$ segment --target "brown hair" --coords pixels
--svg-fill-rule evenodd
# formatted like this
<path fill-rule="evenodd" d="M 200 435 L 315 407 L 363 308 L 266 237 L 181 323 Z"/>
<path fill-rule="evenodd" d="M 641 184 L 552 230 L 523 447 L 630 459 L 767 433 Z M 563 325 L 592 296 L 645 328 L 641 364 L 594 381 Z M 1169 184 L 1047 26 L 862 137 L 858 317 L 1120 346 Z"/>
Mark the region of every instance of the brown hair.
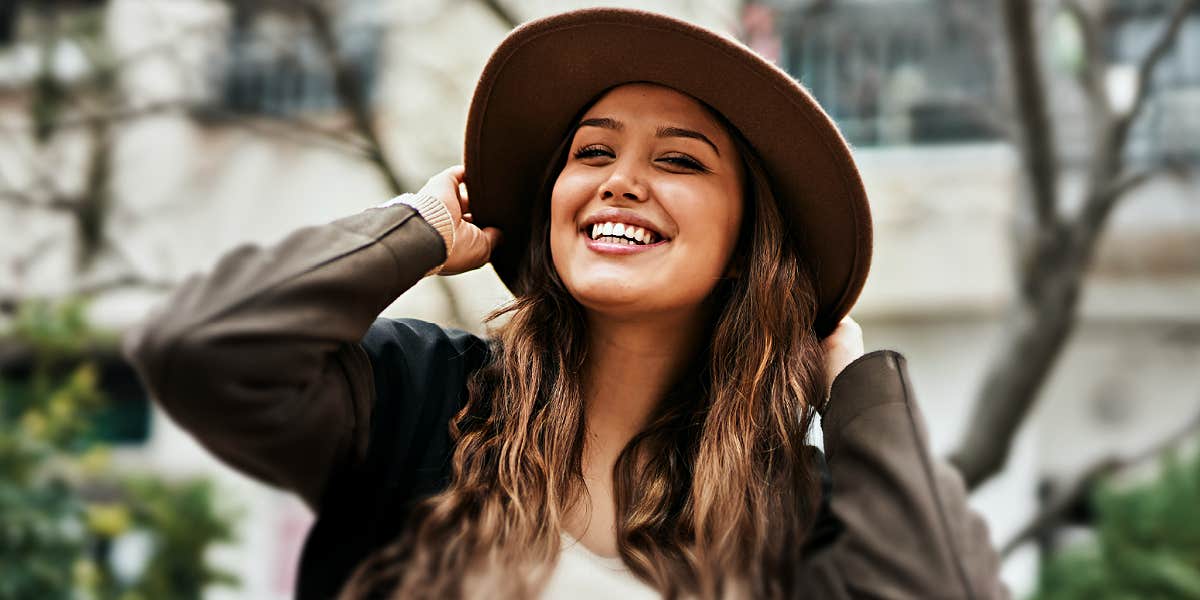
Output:
<path fill-rule="evenodd" d="M 759 599 L 793 597 L 802 546 L 813 523 L 819 498 L 818 475 L 805 438 L 826 386 L 821 345 L 812 329 L 818 303 L 813 278 L 797 252 L 759 159 L 737 130 L 710 108 L 730 133 L 743 160 L 745 211 L 734 259 L 736 278 L 719 281 L 711 296 L 716 316 L 687 376 L 660 403 L 648 426 L 625 446 L 613 468 L 618 554 L 633 573 L 671 599 L 682 595 L 715 598 L 734 590 Z M 524 293 L 487 317 L 512 316 L 491 338 L 492 358 L 469 379 L 467 403 L 449 425 L 455 445 L 449 487 L 419 503 L 399 540 L 360 565 L 341 597 L 358 598 L 377 592 L 393 598 L 534 597 L 553 568 L 559 554 L 561 517 L 587 494 L 582 474 L 583 392 L 579 378 L 586 360 L 585 313 L 558 276 L 550 258 L 548 206 L 551 188 L 567 157 L 574 130 L 565 139 L 546 175 L 533 222 L 535 229 L 521 276 Z"/>

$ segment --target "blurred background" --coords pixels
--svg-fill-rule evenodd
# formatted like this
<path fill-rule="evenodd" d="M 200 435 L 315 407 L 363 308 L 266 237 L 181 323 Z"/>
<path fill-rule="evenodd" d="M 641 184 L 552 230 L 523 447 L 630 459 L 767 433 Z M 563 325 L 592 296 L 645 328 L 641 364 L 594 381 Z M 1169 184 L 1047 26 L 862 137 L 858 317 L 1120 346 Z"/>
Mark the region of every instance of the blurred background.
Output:
<path fill-rule="evenodd" d="M 868 348 L 894 348 L 906 356 L 935 450 L 959 467 L 1005 558 L 1004 578 L 1019 598 L 1200 598 L 1200 212 L 1200 2 L 1193 0 L 666 0 L 635 4 L 729 32 L 810 88 L 853 145 L 872 202 L 876 240 L 873 269 L 853 316 L 863 325 Z M 288 598 L 311 515 L 297 499 L 240 476 L 210 456 L 154 406 L 120 356 L 116 340 L 180 281 L 243 241 L 270 243 L 301 226 L 329 221 L 418 188 L 432 174 L 460 161 L 466 110 L 480 69 L 495 46 L 516 23 L 586 4 L 544 0 L 333 0 L 307 3 L 236 0 L 10 0 L 0 4 L 0 598 Z M 482 332 L 481 317 L 510 296 L 487 268 L 452 278 L 427 278 L 389 307 L 385 316 L 412 316 Z"/>

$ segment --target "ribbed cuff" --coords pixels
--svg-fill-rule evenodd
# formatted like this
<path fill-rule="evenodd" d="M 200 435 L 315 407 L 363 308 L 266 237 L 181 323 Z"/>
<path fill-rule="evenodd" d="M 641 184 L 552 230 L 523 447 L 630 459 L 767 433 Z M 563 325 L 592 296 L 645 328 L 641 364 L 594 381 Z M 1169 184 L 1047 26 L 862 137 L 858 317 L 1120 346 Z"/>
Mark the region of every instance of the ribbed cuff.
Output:
<path fill-rule="evenodd" d="M 383 207 L 398 203 L 408 205 L 415 209 L 421 217 L 441 235 L 445 244 L 447 260 L 449 258 L 455 243 L 455 235 L 453 219 L 443 201 L 431 195 L 416 193 L 405 193 L 378 206 Z M 444 262 L 426 274 L 435 274 L 440 271 Z"/>
<path fill-rule="evenodd" d="M 442 236 L 445 241 L 447 258 L 451 254 L 455 241 L 455 236 L 452 216 L 442 200 L 430 195 L 408 193 L 401 196 L 400 202 L 411 206 L 417 210 L 423 219 L 436 229 Z"/>

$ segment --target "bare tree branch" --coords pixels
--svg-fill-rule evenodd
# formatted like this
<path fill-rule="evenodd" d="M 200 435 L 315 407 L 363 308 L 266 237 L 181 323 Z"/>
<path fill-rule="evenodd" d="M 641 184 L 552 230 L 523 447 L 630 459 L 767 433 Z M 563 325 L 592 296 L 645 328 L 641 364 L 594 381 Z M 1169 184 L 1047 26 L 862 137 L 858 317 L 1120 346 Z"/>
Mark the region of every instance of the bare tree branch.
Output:
<path fill-rule="evenodd" d="M 1165 174 L 1181 178 L 1185 178 L 1188 172 L 1186 166 L 1172 163 L 1168 163 L 1145 168 L 1128 173 L 1121 177 L 1113 179 L 1104 193 L 1108 194 L 1115 198 L 1122 197 L 1157 176 Z"/>
<path fill-rule="evenodd" d="M 1070 223 L 1057 216 L 1058 163 L 1047 114 L 1047 93 L 1042 83 L 1033 30 L 1034 13 L 1030 0 L 1005 0 L 1005 25 L 1021 135 L 1020 144 L 1022 163 L 1031 181 L 1032 207 L 1037 213 L 1035 235 L 1018 248 L 1018 297 L 997 353 L 990 362 L 966 430 L 950 459 L 961 472 L 968 487 L 973 489 L 1003 468 L 1014 437 L 1076 324 L 1079 293 L 1098 239 L 1118 198 L 1149 178 L 1151 173 L 1125 174 L 1123 154 L 1128 130 L 1128 115 L 1101 119 L 1089 164 L 1082 211 Z M 1178 32 L 1183 17 L 1197 0 L 1185 0 L 1142 63 L 1146 81 Z M 1100 69 L 1093 65 L 1091 78 Z M 1144 98 L 1145 88 L 1140 88 L 1139 97 Z"/>
<path fill-rule="evenodd" d="M 1095 114 L 1102 119 L 1109 119 L 1111 111 L 1111 104 L 1105 84 L 1105 70 L 1102 33 L 1095 17 L 1077 0 L 1065 0 L 1064 7 L 1080 29 L 1083 45 L 1083 64 L 1077 74 L 1080 85 L 1088 98 Z"/>
<path fill-rule="evenodd" d="M 75 287 L 68 295 L 75 296 L 89 297 L 99 295 L 110 291 L 126 289 L 136 287 L 162 291 L 172 291 L 178 286 L 178 282 L 171 280 L 161 280 L 151 279 L 135 273 L 128 273 L 97 282 L 92 282 Z"/>
<path fill-rule="evenodd" d="M 1132 106 L 1126 113 L 1114 116 L 1112 120 L 1103 124 L 1100 129 L 1098 142 L 1095 146 L 1098 153 L 1093 161 L 1088 193 L 1074 230 L 1076 238 L 1085 245 L 1084 251 L 1089 252 L 1115 206 L 1122 196 L 1113 192 L 1121 188 L 1110 183 L 1115 178 L 1128 178 L 1124 158 L 1124 151 L 1132 125 L 1144 107 L 1155 69 L 1174 43 L 1185 19 L 1196 5 L 1198 0 L 1182 0 L 1170 17 L 1159 36 L 1138 65 L 1137 86 Z"/>
<path fill-rule="evenodd" d="M 72 129 L 82 127 L 89 127 L 101 122 L 115 123 L 172 112 L 187 110 L 193 105 L 189 102 L 180 100 L 157 102 L 138 107 L 128 106 L 102 111 L 95 110 L 89 111 L 82 111 L 78 114 L 59 118 L 54 125 L 56 130 Z M 13 134 L 33 133 L 33 125 L 23 126 L 7 126 L 2 128 Z"/>
<path fill-rule="evenodd" d="M 30 246 L 23 255 L 16 257 L 12 260 L 10 269 L 14 277 L 13 282 L 19 282 L 24 279 L 30 270 L 32 265 L 45 256 L 47 251 L 56 244 L 58 236 L 48 234 Z M 0 302 L 0 314 L 6 313 L 7 304 Z M 9 302 L 12 306 L 12 310 L 15 310 L 15 293 Z"/>
<path fill-rule="evenodd" d="M 498 0 L 480 0 L 480 3 L 486 8 L 500 21 L 509 29 L 517 27 L 522 21 Z"/>
<path fill-rule="evenodd" d="M 1038 281 L 1033 297 L 1019 299 L 1008 318 L 1002 338 L 989 362 L 965 432 L 949 459 L 960 471 L 969 490 L 974 489 L 1000 470 L 1007 461 L 1012 440 L 1028 413 L 1074 327 L 1081 271 L 1070 266 L 1070 255 L 1047 252 L 1042 255 L 1048 259 L 1040 267 L 1044 273 L 1029 278 Z"/>
<path fill-rule="evenodd" d="M 1000 549 L 1001 557 L 1009 555 L 1023 544 L 1040 533 L 1061 523 L 1072 508 L 1086 501 L 1100 480 L 1117 472 L 1153 459 L 1190 438 L 1200 427 L 1200 414 L 1197 414 L 1191 421 L 1171 434 L 1156 442 L 1141 451 L 1125 457 L 1111 456 L 1098 461 L 1085 469 L 1071 480 L 1065 491 L 1057 495 L 1048 502 L 1046 506 L 1017 531 Z"/>
<path fill-rule="evenodd" d="M 1051 227 L 1057 218 L 1057 189 L 1058 173 L 1053 131 L 1049 116 L 1041 65 L 1038 61 L 1039 54 L 1034 22 L 1034 6 L 1030 0 L 1004 0 L 1002 9 L 1007 45 L 1008 60 L 1016 101 L 1015 107 L 1020 133 L 1018 142 L 1023 167 L 1028 176 L 1032 212 L 1039 228 Z"/>
<path fill-rule="evenodd" d="M 1137 86 L 1132 106 L 1126 115 L 1119 119 L 1118 125 L 1124 134 L 1141 112 L 1146 100 L 1155 69 L 1173 45 L 1188 15 L 1197 4 L 1198 0 L 1182 0 L 1165 25 L 1158 39 L 1138 64 L 1137 75 Z M 1124 142 L 1124 135 L 1120 139 Z"/>
<path fill-rule="evenodd" d="M 217 120 L 221 123 L 244 129 L 260 135 L 303 143 L 343 153 L 356 158 L 372 160 L 372 151 L 366 143 L 354 136 L 348 135 L 343 132 L 318 125 L 304 119 L 288 117 L 248 116 L 212 106 L 206 106 L 192 110 L 193 117 L 203 120 Z"/>
<path fill-rule="evenodd" d="M 338 49 L 336 38 L 332 30 L 329 14 L 315 1 L 310 1 L 303 4 L 310 25 L 333 73 L 336 92 L 352 119 L 356 132 L 366 140 L 368 159 L 374 163 L 379 173 L 396 195 L 406 190 L 398 176 L 391 168 L 386 156 L 384 148 L 375 129 L 368 101 L 364 95 L 361 80 L 354 66 L 343 59 Z"/>
<path fill-rule="evenodd" d="M 356 69 L 340 56 L 329 16 L 317 0 L 309 0 L 303 4 L 308 20 L 329 63 L 334 72 L 335 85 L 339 98 L 351 115 L 355 128 L 368 144 L 368 158 L 387 182 L 393 194 L 400 195 L 409 189 L 403 182 L 388 160 L 376 129 L 372 113 Z M 456 295 L 445 280 L 439 277 L 434 279 L 443 295 L 452 320 L 458 327 L 467 327 L 467 320 Z"/>
<path fill-rule="evenodd" d="M 301 118 L 257 117 L 253 118 L 213 106 L 199 105 L 187 98 L 150 103 L 142 106 L 126 106 L 100 111 L 95 110 L 59 119 L 56 123 L 56 131 L 93 126 L 99 123 L 119 124 L 123 122 L 174 112 L 186 113 L 190 118 L 203 120 L 214 119 L 264 135 L 284 138 L 325 147 L 365 159 L 369 153 L 367 146 L 359 140 L 341 131 L 322 126 Z M 1 128 L 11 134 L 32 132 L 33 125 L 17 127 L 10 126 Z"/>
<path fill-rule="evenodd" d="M 78 202 L 72 199 L 60 196 L 50 198 L 46 200 L 39 200 L 37 193 L 13 189 L 0 190 L 0 200 L 14 206 L 27 209 L 37 209 L 55 212 L 71 212 L 77 210 Z"/>

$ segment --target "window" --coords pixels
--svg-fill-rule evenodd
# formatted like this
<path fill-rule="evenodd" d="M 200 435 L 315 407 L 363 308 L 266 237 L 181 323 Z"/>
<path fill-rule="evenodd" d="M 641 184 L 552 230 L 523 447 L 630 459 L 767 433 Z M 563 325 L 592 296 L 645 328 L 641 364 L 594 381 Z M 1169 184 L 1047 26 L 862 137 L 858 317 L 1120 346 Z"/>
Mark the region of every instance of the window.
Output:
<path fill-rule="evenodd" d="M 312 32 L 304 15 L 297 11 L 252 12 L 250 8 L 238 8 L 234 14 L 225 60 L 217 61 L 212 76 L 217 102 L 222 109 L 243 113 L 283 116 L 306 112 L 337 110 L 340 104 L 333 71 L 329 61 Z M 353 24 L 336 17 L 332 24 L 339 47 L 339 54 L 355 71 L 365 97 L 371 98 L 377 81 L 378 57 L 382 36 L 380 28 L 369 23 Z"/>
<path fill-rule="evenodd" d="M 780 66 L 804 84 L 837 122 L 849 141 L 856 145 L 916 144 L 990 139 L 998 137 L 989 113 L 994 97 L 993 70 L 985 40 L 964 31 L 945 8 L 930 2 L 910 1 L 882 3 L 834 3 L 831 8 L 815 14 L 802 8 L 780 9 L 776 27 L 781 40 Z"/>

